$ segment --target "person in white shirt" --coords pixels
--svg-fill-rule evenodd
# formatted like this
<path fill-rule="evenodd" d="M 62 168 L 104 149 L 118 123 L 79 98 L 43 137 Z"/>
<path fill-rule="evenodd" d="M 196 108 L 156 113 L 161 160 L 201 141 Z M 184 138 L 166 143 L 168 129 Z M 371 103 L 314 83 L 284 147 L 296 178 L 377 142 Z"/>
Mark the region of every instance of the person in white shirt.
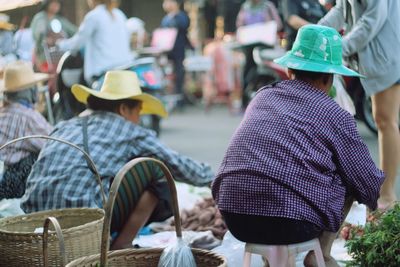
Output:
<path fill-rule="evenodd" d="M 72 38 L 58 42 L 58 45 L 61 50 L 76 52 L 84 47 L 84 79 L 90 86 L 96 78 L 107 71 L 119 66 L 127 64 L 133 59 L 130 52 L 129 34 L 127 30 L 126 23 L 127 19 L 123 12 L 117 8 L 118 4 L 118 0 L 88 0 L 88 5 L 93 8 L 85 17 L 77 32 Z"/>

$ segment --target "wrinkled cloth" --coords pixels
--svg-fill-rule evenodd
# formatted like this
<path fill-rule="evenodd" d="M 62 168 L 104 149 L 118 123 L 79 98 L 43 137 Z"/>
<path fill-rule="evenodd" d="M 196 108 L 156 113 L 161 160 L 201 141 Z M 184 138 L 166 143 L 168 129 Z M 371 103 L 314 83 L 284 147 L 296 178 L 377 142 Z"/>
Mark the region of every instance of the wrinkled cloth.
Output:
<path fill-rule="evenodd" d="M 110 183 L 122 166 L 132 159 L 139 157 L 152 157 L 160 160 L 167 165 L 176 180 L 199 186 L 208 185 L 214 176 L 210 166 L 182 155 L 161 143 L 154 132 L 128 121 L 118 114 L 102 111 L 96 111 L 87 117 L 88 150 L 101 176 L 106 195 L 108 195 Z M 37 161 L 34 165 L 27 181 L 26 193 L 21 200 L 21 207 L 26 213 L 43 210 L 76 207 L 102 207 L 100 189 L 94 175 L 89 168 L 83 154 L 76 149 L 62 143 L 53 141 L 48 141 L 42 150 Z M 84 149 L 83 138 L 83 117 L 78 117 L 58 123 L 50 136 L 68 141 Z"/>
<path fill-rule="evenodd" d="M 384 173 L 377 168 L 357 130 L 355 121 L 351 114 L 344 110 L 325 93 L 308 83 L 298 80 L 287 80 L 261 89 L 248 107 L 241 123 L 231 140 L 222 163 L 212 186 L 212 192 L 219 209 L 226 212 L 251 215 L 282 217 L 311 222 L 324 230 L 336 232 L 344 219 L 342 212 L 346 195 L 352 195 L 360 203 L 364 203 L 372 209 L 376 208 L 380 187 L 384 179 Z"/>

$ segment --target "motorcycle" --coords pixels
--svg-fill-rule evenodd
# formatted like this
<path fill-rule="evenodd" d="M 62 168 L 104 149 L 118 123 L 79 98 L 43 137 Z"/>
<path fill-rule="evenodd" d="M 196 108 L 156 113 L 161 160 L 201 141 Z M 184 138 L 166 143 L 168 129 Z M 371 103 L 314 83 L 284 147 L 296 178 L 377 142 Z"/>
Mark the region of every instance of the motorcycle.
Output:
<path fill-rule="evenodd" d="M 243 92 L 245 98 L 251 100 L 255 95 L 258 90 L 262 87 L 268 84 L 279 81 L 288 79 L 285 68 L 273 62 L 273 60 L 280 57 L 284 55 L 286 51 L 282 48 L 278 46 L 271 48 L 266 48 L 262 46 L 256 46 L 253 51 L 253 58 L 256 65 L 250 70 L 247 78 L 249 82 Z"/>
<path fill-rule="evenodd" d="M 102 84 L 106 73 L 101 74 L 91 85 L 87 85 L 83 77 L 83 56 L 79 53 L 73 56 L 70 52 L 66 52 L 61 58 L 57 70 L 57 91 L 53 98 L 53 104 L 56 121 L 65 120 L 77 115 L 85 109 L 85 106 L 77 101 L 73 95 L 70 89 L 72 85 L 77 83 L 84 84 L 94 89 L 100 90 Z M 161 99 L 164 87 L 161 68 L 156 63 L 155 59 L 150 57 L 146 57 L 144 58 L 137 58 L 130 64 L 113 68 L 113 70 L 129 70 L 135 72 L 138 77 L 142 91 Z M 141 125 L 156 131 L 157 135 L 160 133 L 160 117 L 156 115 L 145 115 L 141 117 Z"/>

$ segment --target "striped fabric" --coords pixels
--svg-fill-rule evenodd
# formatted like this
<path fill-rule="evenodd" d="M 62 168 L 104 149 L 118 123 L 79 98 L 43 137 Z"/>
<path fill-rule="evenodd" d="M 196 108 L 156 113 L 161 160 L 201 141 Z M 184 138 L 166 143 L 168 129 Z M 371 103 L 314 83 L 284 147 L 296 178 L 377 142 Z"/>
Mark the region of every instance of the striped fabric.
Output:
<path fill-rule="evenodd" d="M 124 175 L 124 179 L 121 181 L 113 208 L 112 219 L 111 232 L 119 232 L 135 207 L 139 199 L 142 194 L 153 182 L 163 178 L 164 176 L 161 170 L 155 163 L 151 162 L 142 162 L 135 165 Z"/>

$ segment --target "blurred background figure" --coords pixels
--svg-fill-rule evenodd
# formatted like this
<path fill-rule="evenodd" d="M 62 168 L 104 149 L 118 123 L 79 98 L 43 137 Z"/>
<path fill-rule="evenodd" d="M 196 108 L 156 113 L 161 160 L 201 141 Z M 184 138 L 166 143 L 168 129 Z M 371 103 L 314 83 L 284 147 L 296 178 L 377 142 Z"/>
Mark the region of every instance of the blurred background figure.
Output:
<path fill-rule="evenodd" d="M 137 50 L 143 48 L 147 42 L 147 35 L 145 27 L 145 22 L 142 20 L 136 17 L 130 17 L 126 22 L 126 27 L 127 27 L 130 38 L 130 45 L 131 51 L 135 57 L 139 56 Z"/>
<path fill-rule="evenodd" d="M 35 48 L 35 42 L 33 38 L 32 30 L 29 28 L 27 28 L 28 16 L 24 16 L 21 21 L 19 28 L 15 33 L 14 36 L 13 45 L 17 58 L 24 61 L 32 61 L 33 51 Z"/>
<path fill-rule="evenodd" d="M 173 49 L 168 53 L 168 58 L 173 62 L 173 66 L 175 75 L 174 83 L 175 83 L 174 93 L 178 94 L 184 97 L 184 83 L 185 71 L 184 67 L 183 62 L 185 58 L 185 51 L 187 47 L 192 47 L 187 35 L 190 24 L 190 21 L 188 16 L 184 10 L 184 0 L 164 0 L 162 5 L 165 12 L 167 13 L 164 17 L 161 22 L 161 28 L 177 28 L 177 35 Z M 179 102 L 177 106 L 182 107 L 184 104 L 184 100 Z"/>
<path fill-rule="evenodd" d="M 240 94 L 240 76 L 239 72 L 241 60 L 241 54 L 232 50 L 231 48 L 232 38 L 230 35 L 220 36 L 217 34 L 213 41 L 209 42 L 204 48 L 204 56 L 211 58 L 211 69 L 205 73 L 203 87 L 203 98 L 206 111 L 210 109 L 212 104 L 218 102 L 226 102 L 231 112 L 235 112 L 232 105 L 233 97 L 235 97 L 232 93 Z"/>
<path fill-rule="evenodd" d="M 366 76 L 361 82 L 367 96 L 371 96 L 373 116 L 378 129 L 378 136 L 380 167 L 384 172 L 386 177 L 381 189 L 377 207 L 384 209 L 393 206 L 397 199 L 395 189 L 396 180 L 400 159 L 400 143 L 399 122 L 400 100 L 400 62 L 398 58 L 400 51 L 400 16 L 400 2 L 395 0 L 382 1 L 374 0 L 358 1 L 338 0 L 335 5 L 319 23 L 341 30 L 346 26 L 343 44 L 343 56 L 350 59 L 349 62 L 359 69 L 360 73 Z"/>
<path fill-rule="evenodd" d="M 263 0 L 246 0 L 242 5 L 238 14 L 236 21 L 236 26 L 239 27 L 251 25 L 253 24 L 271 21 L 275 21 L 277 25 L 277 29 L 278 31 L 282 29 L 282 22 L 277 9 L 273 3 L 269 1 Z M 253 58 L 253 51 L 256 46 L 250 45 L 246 47 L 243 47 L 243 52 L 245 56 L 245 63 L 243 69 L 242 87 L 244 91 L 253 75 L 250 72 L 250 70 L 255 68 L 256 64 Z M 242 107 L 245 108 L 249 101 L 244 93 L 242 96 Z"/>
<path fill-rule="evenodd" d="M 88 0 L 88 4 L 92 10 L 86 14 L 81 24 L 77 33 L 70 39 L 60 41 L 58 45 L 61 50 L 77 53 L 80 49 L 84 48 L 84 78 L 86 83 L 91 86 L 93 82 L 103 75 L 108 70 L 130 63 L 132 58 L 130 47 L 129 34 L 126 25 L 127 19 L 124 13 L 118 8 L 119 4 L 119 0 Z"/>
<path fill-rule="evenodd" d="M 286 49 L 291 51 L 291 49 L 296 37 L 298 29 L 302 26 L 312 23 L 317 23 L 326 13 L 325 8 L 320 4 L 319 0 L 282 0 L 281 4 L 283 15 L 285 22 L 285 29 L 287 36 L 287 44 Z"/>
<path fill-rule="evenodd" d="M 273 20 L 276 21 L 279 31 L 282 27 L 282 22 L 280 18 L 276 7 L 271 1 L 261 0 L 246 0 L 241 6 L 241 7 L 236 20 L 236 25 L 237 27 L 259 23 L 265 22 Z"/>
<path fill-rule="evenodd" d="M 214 39 L 214 36 L 216 28 L 216 23 L 218 7 L 218 0 L 206 0 L 204 4 L 203 11 L 206 24 L 206 31 L 205 35 L 206 39 Z"/>
<path fill-rule="evenodd" d="M 20 61 L 9 63 L 4 71 L 4 80 L 0 80 L 0 92 L 4 93 L 5 103 L 0 109 L 0 145 L 4 145 L 7 142 L 20 137 L 37 134 L 48 135 L 52 131 L 52 127 L 40 113 L 35 110 L 35 104 L 37 100 L 37 84 L 48 79 L 48 75 L 43 73 L 34 73 L 31 63 Z M 1 151 L 0 158 L 5 164 L 3 176 L 0 179 L 0 200 L 4 198 L 21 198 L 25 191 L 25 185 L 26 179 L 30 172 L 32 166 L 45 142 L 43 139 L 31 139 L 26 141 L 13 144 Z"/>
<path fill-rule="evenodd" d="M 34 16 L 31 23 L 31 28 L 34 40 L 35 40 L 35 52 L 33 61 L 35 66 L 39 71 L 48 73 L 55 72 L 57 61 L 51 66 L 50 58 L 46 57 L 45 50 L 55 46 L 57 40 L 70 37 L 75 33 L 77 28 L 69 21 L 61 15 L 61 4 L 60 0 L 43 0 L 41 11 Z"/>
<path fill-rule="evenodd" d="M 14 24 L 9 23 L 9 16 L 6 14 L 0 13 L 0 56 L 2 57 L 4 64 L 11 61 L 15 60 L 15 55 L 12 53 L 14 52 L 13 47 L 13 31 L 15 28 Z"/>

